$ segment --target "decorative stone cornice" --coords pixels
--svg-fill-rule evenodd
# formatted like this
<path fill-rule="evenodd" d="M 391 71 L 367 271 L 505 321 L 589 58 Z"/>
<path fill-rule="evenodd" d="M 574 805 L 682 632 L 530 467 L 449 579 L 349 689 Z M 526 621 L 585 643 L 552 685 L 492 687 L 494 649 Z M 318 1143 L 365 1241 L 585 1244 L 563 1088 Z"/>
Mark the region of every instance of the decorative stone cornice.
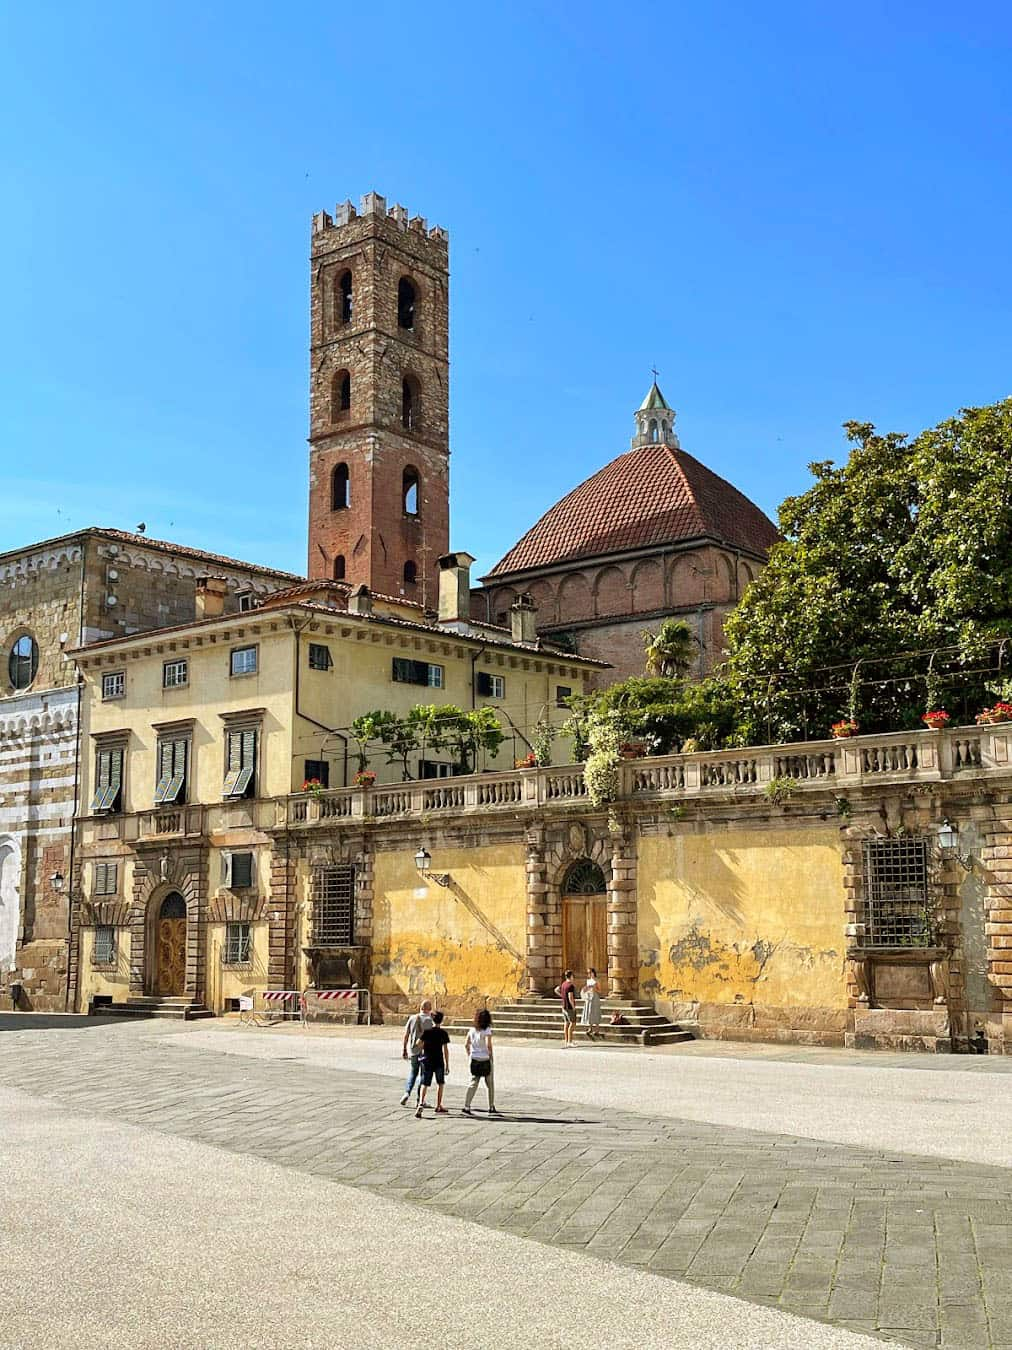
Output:
<path fill-rule="evenodd" d="M 70 687 L 65 690 L 17 697 L 0 701 L 0 742 L 5 742 L 63 739 L 77 732 L 77 690 Z"/>
<path fill-rule="evenodd" d="M 79 544 L 68 543 L 62 545 L 34 549 L 28 548 L 19 556 L 11 557 L 0 563 L 0 583 L 16 586 L 30 583 L 42 572 L 53 572 L 65 566 L 81 563 L 82 550 Z"/>

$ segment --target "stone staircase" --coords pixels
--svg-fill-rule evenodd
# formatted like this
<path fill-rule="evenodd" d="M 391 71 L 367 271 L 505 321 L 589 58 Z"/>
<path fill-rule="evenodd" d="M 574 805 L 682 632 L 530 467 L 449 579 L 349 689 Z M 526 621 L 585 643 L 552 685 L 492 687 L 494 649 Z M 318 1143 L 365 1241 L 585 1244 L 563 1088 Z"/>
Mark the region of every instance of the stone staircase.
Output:
<path fill-rule="evenodd" d="M 185 996 L 145 997 L 132 997 L 123 1003 L 97 1004 L 93 1001 L 89 1006 L 89 1015 L 131 1018 L 147 1017 L 164 1018 L 187 1021 L 212 1017 L 213 1013 L 201 1003 Z"/>
<path fill-rule="evenodd" d="M 649 1005 L 629 1000 L 604 998 L 602 1002 L 602 1024 L 598 1039 L 589 1042 L 586 1031 L 577 1024 L 573 1040 L 592 1044 L 636 1044 L 646 1046 L 673 1044 L 693 1040 L 693 1031 L 685 1025 L 668 1022 Z M 492 1008 L 494 1035 L 499 1036 L 562 1041 L 563 1024 L 559 999 L 551 997 L 527 996 L 516 1002 Z M 464 1035 L 472 1023 L 457 1019 L 443 1024 L 451 1034 Z M 626 1025 L 614 1026 L 607 1024 L 616 1009 L 626 1018 Z"/>

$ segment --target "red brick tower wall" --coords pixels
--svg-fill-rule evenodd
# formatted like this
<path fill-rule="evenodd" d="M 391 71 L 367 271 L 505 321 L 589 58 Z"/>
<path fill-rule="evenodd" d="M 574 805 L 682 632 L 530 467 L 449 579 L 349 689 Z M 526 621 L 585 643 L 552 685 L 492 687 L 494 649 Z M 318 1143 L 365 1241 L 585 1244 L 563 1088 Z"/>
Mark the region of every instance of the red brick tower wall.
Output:
<path fill-rule="evenodd" d="M 311 261 L 310 475 L 308 575 L 312 578 L 334 578 L 336 560 L 344 559 L 344 580 L 436 607 L 438 558 L 449 550 L 448 347 L 448 242 L 446 232 L 396 206 L 387 209 L 384 198 L 368 193 L 357 212 L 349 202 L 338 208 L 333 219 L 324 211 L 313 218 Z M 407 279 L 415 293 L 413 326 L 399 323 L 399 283 Z M 405 470 L 418 472 L 417 513 L 404 509 Z M 348 505 L 334 504 L 334 473 L 344 464 L 348 472 Z M 345 319 L 342 277 L 351 279 L 351 318 Z M 410 425 L 404 425 L 404 381 L 412 390 Z M 349 407 L 341 408 L 340 388 L 345 372 L 350 382 Z M 413 564 L 418 580 L 404 576 L 408 564 Z"/>

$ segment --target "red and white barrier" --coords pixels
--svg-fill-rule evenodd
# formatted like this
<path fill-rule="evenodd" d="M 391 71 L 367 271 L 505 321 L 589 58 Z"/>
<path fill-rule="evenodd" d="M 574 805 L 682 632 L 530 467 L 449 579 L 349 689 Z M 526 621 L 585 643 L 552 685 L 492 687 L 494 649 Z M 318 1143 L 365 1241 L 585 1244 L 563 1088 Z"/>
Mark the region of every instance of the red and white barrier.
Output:
<path fill-rule="evenodd" d="M 262 992 L 262 997 L 265 1003 L 287 1001 L 300 999 L 300 995 L 299 991 L 285 990 L 272 990 Z"/>
<path fill-rule="evenodd" d="M 347 990 L 311 990 L 306 992 L 314 994 L 316 998 L 322 1001 L 335 1000 L 348 1000 L 357 999 L 360 991 L 356 989 L 349 989 Z"/>
<path fill-rule="evenodd" d="M 370 990 L 363 988 L 339 989 L 317 989 L 310 987 L 303 992 L 301 1003 L 304 1018 L 314 1007 L 322 1013 L 321 1004 L 338 1004 L 330 1010 L 334 1013 L 340 1011 L 354 1014 L 354 1020 L 360 1024 L 371 1025 L 371 999 Z"/>

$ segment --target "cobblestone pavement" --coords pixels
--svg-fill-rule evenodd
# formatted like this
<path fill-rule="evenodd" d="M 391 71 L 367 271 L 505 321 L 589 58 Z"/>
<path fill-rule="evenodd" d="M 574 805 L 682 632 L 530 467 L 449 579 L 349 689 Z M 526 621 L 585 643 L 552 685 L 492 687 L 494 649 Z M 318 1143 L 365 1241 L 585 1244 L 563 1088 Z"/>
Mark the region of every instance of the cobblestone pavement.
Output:
<path fill-rule="evenodd" d="M 198 1048 L 148 1025 L 61 1033 L 17 1032 L 0 1035 L 0 1082 L 34 1095 L 422 1206 L 516 1235 L 630 1265 L 907 1345 L 1012 1349 L 1012 1174 L 1002 1169 L 618 1111 L 605 1111 L 512 1094 L 503 1119 L 427 1116 L 422 1122 L 397 1105 L 397 1091 L 388 1076 L 335 1072 L 298 1060 L 255 1060 Z"/>

